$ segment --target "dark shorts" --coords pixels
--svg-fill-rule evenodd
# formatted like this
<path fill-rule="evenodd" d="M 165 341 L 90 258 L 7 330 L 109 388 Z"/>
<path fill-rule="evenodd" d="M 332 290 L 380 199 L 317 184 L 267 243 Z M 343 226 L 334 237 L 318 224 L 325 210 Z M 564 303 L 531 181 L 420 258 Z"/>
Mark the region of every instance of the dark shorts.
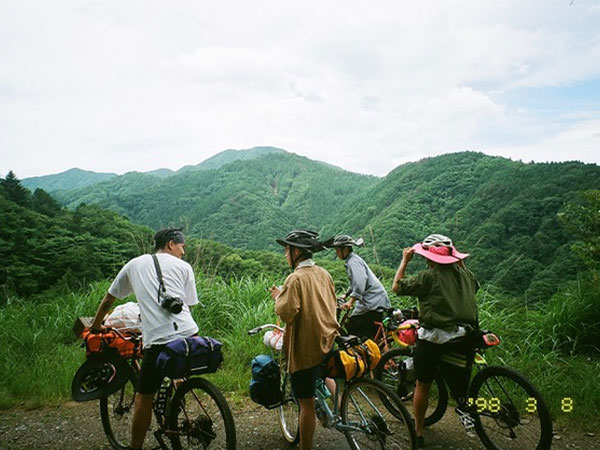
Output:
<path fill-rule="evenodd" d="M 414 353 L 414 360 L 415 378 L 419 381 L 425 383 L 431 383 L 440 365 L 442 365 L 442 371 L 445 380 L 455 398 L 461 397 L 465 397 L 470 377 L 474 354 L 471 346 L 463 342 L 453 343 L 447 343 L 441 345 L 418 339 Z"/>
<path fill-rule="evenodd" d="M 143 350 L 143 356 L 140 375 L 138 383 L 138 387 L 137 391 L 141 394 L 153 394 L 157 392 L 162 383 L 163 377 L 156 366 L 156 360 L 159 354 L 166 345 L 154 345 Z"/>
<path fill-rule="evenodd" d="M 316 396 L 316 383 L 317 377 L 322 376 L 322 369 L 321 364 L 310 368 L 297 371 L 291 374 L 290 380 L 292 389 L 296 398 L 302 399 L 311 398 Z"/>
<path fill-rule="evenodd" d="M 346 323 L 346 329 L 350 335 L 354 335 L 371 339 L 373 339 L 377 332 L 378 326 L 373 323 L 376 321 L 381 322 L 383 319 L 383 312 L 377 311 L 370 311 L 363 314 L 355 316 L 351 316 Z"/>

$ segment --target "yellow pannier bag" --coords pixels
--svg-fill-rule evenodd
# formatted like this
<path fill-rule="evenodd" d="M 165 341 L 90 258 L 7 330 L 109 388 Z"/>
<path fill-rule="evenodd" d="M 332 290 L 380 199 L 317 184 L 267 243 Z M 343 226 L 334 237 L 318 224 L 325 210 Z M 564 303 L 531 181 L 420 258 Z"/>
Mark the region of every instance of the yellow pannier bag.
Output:
<path fill-rule="evenodd" d="M 381 358 L 381 354 L 378 346 L 373 340 L 369 339 L 364 342 L 344 350 L 337 350 L 332 353 L 327 360 L 326 365 L 327 376 L 334 378 L 345 378 L 347 381 L 364 376 L 367 373 L 374 370 Z"/>

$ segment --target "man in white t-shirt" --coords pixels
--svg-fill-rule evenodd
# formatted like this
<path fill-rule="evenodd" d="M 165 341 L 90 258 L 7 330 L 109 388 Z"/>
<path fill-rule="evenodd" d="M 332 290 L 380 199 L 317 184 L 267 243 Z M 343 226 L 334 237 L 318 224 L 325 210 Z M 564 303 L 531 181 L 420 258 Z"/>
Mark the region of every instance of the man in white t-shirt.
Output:
<path fill-rule="evenodd" d="M 91 327 L 91 332 L 100 332 L 102 322 L 116 298 L 120 299 L 134 293 L 140 308 L 144 352 L 132 423 L 131 449 L 141 449 L 147 431 L 151 423 L 153 399 L 162 382 L 162 377 L 156 367 L 156 358 L 165 345 L 176 339 L 192 336 L 198 332 L 198 327 L 191 315 L 189 307 L 198 303 L 194 273 L 191 266 L 181 259 L 184 254 L 185 240 L 180 228 L 169 228 L 158 231 L 154 237 L 157 262 L 163 279 L 164 289 L 159 282 L 158 271 L 152 255 L 146 254 L 130 260 L 120 271 L 108 290 L 99 307 Z M 173 302 L 165 299 L 170 297 L 181 300 Z"/>

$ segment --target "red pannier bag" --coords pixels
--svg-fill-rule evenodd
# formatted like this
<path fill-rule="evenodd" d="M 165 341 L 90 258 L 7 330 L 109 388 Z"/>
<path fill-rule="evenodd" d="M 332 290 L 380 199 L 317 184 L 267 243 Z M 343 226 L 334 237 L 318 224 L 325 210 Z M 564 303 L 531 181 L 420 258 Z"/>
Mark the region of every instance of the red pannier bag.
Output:
<path fill-rule="evenodd" d="M 88 356 L 105 351 L 109 348 L 115 348 L 122 357 L 129 358 L 135 355 L 141 356 L 141 344 L 138 340 L 125 339 L 115 332 L 111 330 L 100 333 L 92 333 L 88 330 L 84 330 L 82 337 L 86 345 L 86 355 Z"/>

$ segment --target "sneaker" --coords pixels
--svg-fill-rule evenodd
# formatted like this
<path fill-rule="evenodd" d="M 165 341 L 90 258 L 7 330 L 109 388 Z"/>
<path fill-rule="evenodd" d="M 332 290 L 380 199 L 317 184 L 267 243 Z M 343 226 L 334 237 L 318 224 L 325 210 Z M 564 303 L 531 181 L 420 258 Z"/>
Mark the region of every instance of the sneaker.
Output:
<path fill-rule="evenodd" d="M 427 446 L 425 442 L 424 436 L 417 436 L 417 444 L 418 448 L 426 448 Z"/>

